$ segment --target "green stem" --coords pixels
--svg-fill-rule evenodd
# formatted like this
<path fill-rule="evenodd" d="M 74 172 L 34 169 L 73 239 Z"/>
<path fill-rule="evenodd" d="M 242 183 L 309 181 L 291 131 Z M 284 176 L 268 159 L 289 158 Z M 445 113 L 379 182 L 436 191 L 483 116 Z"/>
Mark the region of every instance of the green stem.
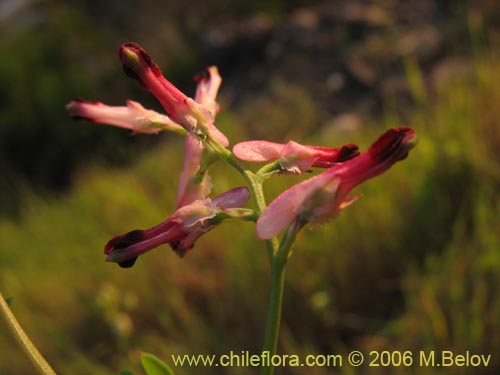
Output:
<path fill-rule="evenodd" d="M 276 161 L 275 161 L 265 165 L 260 169 L 257 172 L 258 175 L 267 176 L 274 174 L 280 171 L 281 170 L 281 166 L 279 162 L 279 160 L 278 160 Z"/>
<path fill-rule="evenodd" d="M 269 352 L 269 358 L 276 354 L 279 334 L 284 290 L 285 272 L 285 267 L 294 241 L 297 233 L 303 225 L 298 219 L 290 225 L 280 244 L 276 237 L 266 241 L 271 265 L 271 286 L 263 352 Z M 256 212 L 257 216 L 261 214 L 266 207 L 266 203 L 263 188 L 263 183 L 269 173 L 274 173 L 280 164 L 272 163 L 263 167 L 259 172 L 254 173 L 245 168 L 237 161 L 232 152 L 219 144 L 208 139 L 207 144 L 225 160 L 243 175 L 248 182 L 256 203 Z M 262 366 L 261 371 L 261 375 L 272 375 L 274 370 L 272 366 Z"/>
<path fill-rule="evenodd" d="M 271 286 L 268 311 L 264 341 L 263 352 L 269 352 L 269 358 L 276 354 L 278 341 L 281 317 L 283 296 L 284 292 L 285 270 L 286 262 L 280 262 L 272 261 L 271 269 L 272 273 L 271 280 Z M 261 375 L 273 375 L 273 366 L 261 366 Z"/>
<path fill-rule="evenodd" d="M 56 375 L 55 371 L 51 367 L 32 342 L 22 328 L 13 314 L 1 293 L 0 294 L 0 314 L 3 318 L 9 330 L 23 350 L 40 374 L 45 375 Z"/>
<path fill-rule="evenodd" d="M 271 259 L 271 269 L 272 273 L 271 280 L 271 287 L 269 304 L 264 343 L 263 352 L 269 352 L 269 358 L 276 354 L 277 350 L 284 292 L 285 270 L 288 258 L 297 233 L 303 225 L 300 221 L 295 221 L 290 226 L 282 240 L 278 250 Z M 261 371 L 261 375 L 272 375 L 274 370 L 272 366 L 262 366 Z"/>
<path fill-rule="evenodd" d="M 266 206 L 265 198 L 263 190 L 263 178 L 247 170 L 245 170 L 245 175 L 250 184 L 250 187 L 256 202 L 258 215 L 260 215 L 267 205 Z M 273 236 L 273 238 L 265 241 L 268 251 L 269 258 L 272 263 L 273 256 L 278 252 L 279 244 L 277 238 Z"/>
<path fill-rule="evenodd" d="M 227 162 L 232 166 L 246 179 L 250 186 L 249 186 L 255 201 L 257 207 L 256 211 L 257 215 L 260 215 L 267 205 L 265 199 L 263 189 L 263 183 L 265 179 L 261 176 L 252 172 L 241 165 L 237 159 L 234 156 L 231 151 L 217 143 L 209 139 L 205 142 L 214 152 L 218 154 Z M 273 238 L 265 241 L 270 259 L 274 256 L 278 249 L 279 244 L 277 238 Z"/>

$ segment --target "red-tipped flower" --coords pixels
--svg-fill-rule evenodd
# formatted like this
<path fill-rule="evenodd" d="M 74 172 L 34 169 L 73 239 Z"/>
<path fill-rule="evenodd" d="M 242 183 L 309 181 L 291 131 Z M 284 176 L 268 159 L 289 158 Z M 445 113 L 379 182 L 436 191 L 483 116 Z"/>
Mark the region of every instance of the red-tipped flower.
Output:
<path fill-rule="evenodd" d="M 350 144 L 337 148 L 332 148 L 304 145 L 291 141 L 286 144 L 257 140 L 243 142 L 236 144 L 233 148 L 233 152 L 235 156 L 242 160 L 254 162 L 270 162 L 278 160 L 283 171 L 296 174 L 300 174 L 306 172 L 312 167 L 320 167 L 327 168 L 331 167 L 337 163 L 346 161 L 360 154 L 356 145 Z"/>
<path fill-rule="evenodd" d="M 224 219 L 230 216 L 232 210 L 245 205 L 249 198 L 249 190 L 245 187 L 240 187 L 228 191 L 213 199 L 198 200 L 176 210 L 173 215 L 164 222 L 152 228 L 145 230 L 135 230 L 113 238 L 105 246 L 104 251 L 107 256 L 106 261 L 115 262 L 125 268 L 133 266 L 138 256 L 159 246 L 168 243 L 177 254 L 182 256 L 194 246 L 195 242 L 200 236 L 214 228 Z"/>
<path fill-rule="evenodd" d="M 360 197 L 360 195 L 348 196 L 349 192 L 357 185 L 384 172 L 396 162 L 405 158 L 411 148 L 417 144 L 417 137 L 413 129 L 406 127 L 399 127 L 384 132 L 371 146 L 368 150 L 359 156 L 340 164 L 336 165 L 322 173 L 294 186 L 281 194 L 263 211 L 257 222 L 257 232 L 260 238 L 267 239 L 274 237 L 295 220 L 308 222 L 329 219 Z"/>
<path fill-rule="evenodd" d="M 128 100 L 125 106 L 109 106 L 99 102 L 92 102 L 81 98 L 77 98 L 68 104 L 66 108 L 71 116 L 76 119 L 80 119 L 96 123 L 100 123 L 115 126 L 132 130 L 132 134 L 144 133 L 155 134 L 163 130 L 179 131 L 184 132 L 183 128 L 164 115 L 158 113 L 152 110 L 147 110 L 140 104 L 134 101 Z"/>
<path fill-rule="evenodd" d="M 141 85 L 152 93 L 162 105 L 172 119 L 186 129 L 187 131 L 208 136 L 222 145 L 226 147 L 229 143 L 226 137 L 213 125 L 213 111 L 210 105 L 207 106 L 188 97 L 178 89 L 162 75 L 161 70 L 141 46 L 136 43 L 125 43 L 120 48 L 119 55 L 125 71 L 130 76 L 138 81 Z"/>

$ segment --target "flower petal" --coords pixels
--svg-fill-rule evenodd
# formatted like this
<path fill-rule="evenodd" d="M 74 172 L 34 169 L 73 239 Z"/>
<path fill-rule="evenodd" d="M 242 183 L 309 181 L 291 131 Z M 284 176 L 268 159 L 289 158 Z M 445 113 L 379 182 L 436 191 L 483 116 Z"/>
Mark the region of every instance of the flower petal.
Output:
<path fill-rule="evenodd" d="M 140 84 L 151 92 L 160 102 L 170 116 L 177 122 L 186 128 L 186 122 L 185 115 L 190 112 L 189 108 L 186 103 L 187 96 L 178 89 L 163 76 L 159 67 L 139 44 L 131 42 L 123 44 L 120 48 L 119 55 L 126 74 L 139 81 Z"/>
<path fill-rule="evenodd" d="M 305 146 L 293 141 L 289 141 L 283 148 L 280 153 L 280 165 L 284 170 L 292 173 L 299 174 L 307 172 L 314 163 L 318 157 L 315 149 L 309 146 Z"/>
<path fill-rule="evenodd" d="M 170 244 L 172 249 L 178 256 L 183 257 L 187 251 L 193 248 L 197 239 L 207 232 L 214 228 L 213 227 L 209 227 L 205 229 L 200 225 L 197 225 L 195 229 L 191 230 L 187 235 L 178 241 L 173 242 Z"/>
<path fill-rule="evenodd" d="M 316 159 L 313 164 L 314 167 L 328 168 L 340 162 L 343 162 L 351 159 L 359 155 L 359 150 L 357 145 L 353 144 L 347 144 L 337 148 L 332 148 L 316 146 L 307 146 L 313 148 L 317 158 Z"/>
<path fill-rule="evenodd" d="M 214 140 L 223 146 L 226 147 L 229 145 L 229 141 L 225 135 L 212 123 L 208 123 L 207 129 L 209 134 L 213 140 Z"/>
<path fill-rule="evenodd" d="M 219 208 L 224 209 L 242 207 L 248 202 L 250 195 L 248 188 L 244 187 L 238 187 L 230 190 L 220 195 L 213 199 L 213 201 Z"/>
<path fill-rule="evenodd" d="M 198 82 L 196 91 L 195 100 L 199 103 L 204 105 L 210 110 L 212 117 L 212 122 L 219 110 L 219 106 L 216 101 L 216 97 L 220 86 L 222 81 L 218 71 L 217 67 L 211 66 L 205 69 L 204 74 L 199 75 L 194 78 Z"/>
<path fill-rule="evenodd" d="M 188 205 L 178 208 L 171 217 L 183 223 L 184 228 L 188 231 L 191 231 L 188 228 L 192 227 L 199 223 L 216 216 L 219 210 L 217 204 L 212 201 L 211 199 L 207 198 L 208 199 L 198 200 L 193 202 Z"/>
<path fill-rule="evenodd" d="M 200 181 L 196 180 L 203 154 L 204 149 L 204 145 L 195 135 L 190 134 L 186 137 L 185 144 L 184 165 L 181 174 L 177 194 L 177 206 L 178 208 L 189 204 L 197 200 L 204 199 L 209 195 L 212 185 L 210 177 L 205 172 Z"/>
<path fill-rule="evenodd" d="M 132 130 L 134 134 L 142 133 L 155 134 L 162 130 L 183 131 L 182 127 L 174 122 L 169 118 L 152 110 L 147 110 L 139 103 L 132 101 L 127 101 L 127 106 L 109 106 L 99 102 L 92 102 L 81 98 L 77 98 L 68 104 L 66 107 L 72 117 L 76 119 L 85 120 L 96 123 L 102 123 Z"/>
<path fill-rule="evenodd" d="M 166 221 L 147 230 L 134 230 L 122 235 L 117 236 L 110 240 L 105 246 L 104 251 L 107 256 L 106 260 L 110 262 L 115 262 L 130 267 L 133 263 L 127 262 L 150 250 L 155 248 L 162 244 L 177 241 L 182 238 L 186 234 L 181 223 L 174 219 L 167 219 Z"/>
<path fill-rule="evenodd" d="M 235 156 L 242 160 L 254 162 L 271 162 L 278 159 L 283 170 L 293 173 L 303 173 L 308 171 L 311 166 L 327 168 L 332 166 L 337 163 L 345 161 L 359 155 L 358 147 L 353 144 L 348 144 L 338 148 L 332 148 L 299 144 L 299 143 L 292 141 L 285 144 L 257 140 L 253 141 L 240 142 L 233 147 L 233 152 Z"/>
<path fill-rule="evenodd" d="M 317 175 L 294 186 L 282 193 L 270 203 L 270 204 L 261 214 L 257 222 L 256 228 L 258 236 L 262 239 L 269 239 L 275 236 L 295 219 L 303 209 L 306 202 L 315 192 L 334 178 L 331 174 L 324 173 Z"/>
<path fill-rule="evenodd" d="M 416 145 L 418 139 L 413 129 L 408 127 L 399 127 L 386 130 L 370 147 L 370 148 L 359 156 L 333 168 L 342 178 L 342 191 L 349 191 L 357 185 L 384 172 L 397 162 L 407 157 L 409 151 Z"/>
<path fill-rule="evenodd" d="M 405 158 L 411 148 L 415 146 L 417 138 L 412 128 L 400 127 L 385 131 L 372 145 L 368 150 L 359 156 L 339 164 L 337 164 L 320 174 L 296 185 L 279 195 L 262 213 L 257 222 L 257 232 L 260 238 L 267 239 L 274 237 L 297 218 L 309 221 L 329 219 L 360 197 L 360 195 L 348 196 L 349 191 L 357 185 L 368 179 L 378 175 L 390 168 L 394 163 Z"/>
<path fill-rule="evenodd" d="M 233 152 L 235 156 L 241 160 L 249 161 L 254 162 L 270 162 L 276 160 L 280 157 L 280 153 L 285 145 L 277 143 L 259 140 L 249 141 L 241 142 L 237 144 L 233 147 Z"/>
<path fill-rule="evenodd" d="M 225 135 L 218 130 L 213 124 L 213 115 L 210 106 L 207 107 L 188 97 L 178 89 L 162 75 L 161 71 L 157 65 L 140 45 L 132 42 L 123 44 L 120 48 L 119 55 L 126 74 L 139 81 L 140 84 L 151 92 L 159 101 L 172 119 L 190 132 L 197 133 L 203 133 L 210 136 L 216 141 L 226 147 L 229 143 Z"/>

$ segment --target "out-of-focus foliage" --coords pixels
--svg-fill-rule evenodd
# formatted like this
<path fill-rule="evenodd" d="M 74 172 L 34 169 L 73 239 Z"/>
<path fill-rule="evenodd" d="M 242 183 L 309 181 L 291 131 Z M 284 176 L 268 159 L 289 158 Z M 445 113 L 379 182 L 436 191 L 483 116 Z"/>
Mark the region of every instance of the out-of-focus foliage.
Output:
<path fill-rule="evenodd" d="M 110 70 L 111 62 L 103 56 L 115 57 L 100 51 L 109 49 L 109 40 L 103 39 L 90 18 L 69 4 L 45 1 L 23 10 L 23 17 L 3 18 L 0 27 L 3 36 L 0 40 L 0 148 L 0 170 L 3 177 L 0 183 L 2 214 L 12 214 L 18 210 L 18 190 L 24 183 L 43 189 L 67 186 L 71 172 L 76 166 L 85 164 L 99 156 L 105 156 L 108 161 L 126 161 L 132 149 L 130 139 L 123 133 L 71 124 L 64 109 L 67 102 L 77 94 L 97 101 L 97 92 L 106 100 L 118 105 L 126 99 L 119 92 L 130 93 L 120 78 L 118 69 Z"/>
<path fill-rule="evenodd" d="M 11 307 L 48 360 L 63 374 L 112 374 L 125 367 L 140 373 L 140 351 L 152 352 L 171 366 L 170 354 L 226 354 L 230 351 L 260 351 L 268 293 L 268 266 L 265 248 L 256 238 L 252 224 L 229 222 L 200 239 L 195 249 L 180 260 L 166 245 L 142 257 L 132 269 L 126 270 L 104 262 L 103 245 L 112 236 L 136 228 L 148 228 L 165 219 L 175 208 L 175 192 L 181 167 L 182 139 L 172 138 L 140 156 L 138 151 L 155 142 L 153 137 L 131 138 L 122 130 L 70 122 L 62 107 L 76 95 L 117 105 L 130 97 L 158 110 L 157 103 L 122 75 L 113 49 L 126 40 L 141 41 L 167 73 L 189 93 L 194 87 L 186 83 L 199 65 L 198 43 L 207 23 L 228 15 L 241 16 L 264 11 L 276 20 L 297 4 L 281 1 L 244 2 L 215 0 L 184 3 L 147 1 L 78 1 L 36 1 L 22 19 L 1 18 L 0 59 L 0 202 L 2 213 L 18 209 L 18 219 L 0 218 L 0 287 L 4 295 L 14 297 Z M 410 98 L 393 91 L 383 97 L 377 119 L 346 112 L 319 129 L 317 125 L 326 115 L 317 109 L 317 95 L 282 77 L 271 80 L 269 91 L 261 89 L 234 99 L 234 90 L 253 83 L 226 79 L 222 90 L 223 105 L 240 100 L 240 106 L 221 112 L 217 125 L 233 140 L 244 140 L 250 135 L 278 139 L 293 137 L 310 144 L 335 145 L 353 141 L 365 148 L 382 130 L 402 123 L 415 127 L 421 142 L 406 161 L 397 164 L 391 171 L 357 189 L 365 196 L 331 223 L 301 233 L 288 269 L 280 352 L 305 355 L 377 350 L 469 350 L 494 356 L 488 370 L 464 368 L 463 374 L 499 373 L 500 321 L 500 236 L 499 81 L 498 28 L 483 29 L 484 21 L 494 12 L 467 11 L 465 2 L 462 17 L 446 31 L 460 28 L 465 48 L 453 47 L 432 72 L 410 53 L 400 63 Z M 0 373 L 32 373 L 31 366 L 0 324 Z M 73 167 L 82 165 L 67 195 L 38 197 L 32 185 L 51 186 L 66 182 Z M 220 163 L 214 166 L 215 194 L 245 182 Z M 233 374 L 235 369 L 209 368 L 173 368 L 176 374 Z M 265 186 L 271 197 L 300 178 L 280 176 Z M 428 373 L 427 369 L 381 368 L 379 374 Z M 303 368 L 277 369 L 276 374 L 303 374 Z M 110 162 L 133 161 L 129 168 L 116 169 Z M 311 374 L 331 374 L 331 369 L 311 368 Z M 255 369 L 237 368 L 237 374 L 253 374 Z M 488 1 L 481 1 L 478 8 L 495 9 Z M 358 86 L 346 98 L 369 89 Z M 24 201 L 20 209 L 14 202 L 19 193 Z M 376 42 L 372 50 L 359 52 L 376 57 Z M 338 84 L 341 76 L 334 75 L 329 85 Z M 349 373 L 349 367 L 337 368 L 339 373 Z M 345 33 L 350 43 L 356 34 Z"/>

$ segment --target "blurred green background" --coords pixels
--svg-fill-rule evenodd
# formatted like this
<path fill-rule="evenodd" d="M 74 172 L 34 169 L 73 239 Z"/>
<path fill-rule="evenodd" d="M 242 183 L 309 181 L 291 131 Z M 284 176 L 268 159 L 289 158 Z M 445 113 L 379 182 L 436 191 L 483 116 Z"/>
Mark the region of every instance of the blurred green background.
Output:
<path fill-rule="evenodd" d="M 402 124 L 413 126 L 421 138 L 417 148 L 391 171 L 357 189 L 365 196 L 331 223 L 302 231 L 288 269 L 279 352 L 304 355 L 377 350 L 448 350 L 493 355 L 489 368 L 361 368 L 360 374 L 499 374 L 500 370 L 500 142 L 499 7 L 495 1 L 279 1 L 99 1 L 3 0 L 0 8 L 0 291 L 13 299 L 12 310 L 48 360 L 60 374 L 112 374 L 125 367 L 139 371 L 139 352 L 150 351 L 170 363 L 170 354 L 225 354 L 230 351 L 260 351 L 268 298 L 269 272 L 265 247 L 255 237 L 253 225 L 230 222 L 204 236 L 183 260 L 164 246 L 140 258 L 136 266 L 126 270 L 104 262 L 102 247 L 113 235 L 157 224 L 175 210 L 175 191 L 182 162 L 182 139 L 171 135 L 132 137 L 123 130 L 71 121 L 63 109 L 76 96 L 120 106 L 129 98 L 160 111 L 155 99 L 124 76 L 116 55 L 120 43 L 137 40 L 151 54 L 167 76 L 187 93 L 194 94 L 192 76 L 210 64 L 218 64 L 224 80 L 220 95 L 222 109 L 217 124 L 234 142 L 257 138 L 333 146 L 352 141 L 365 149 L 384 129 Z M 0 323 L 0 374 L 30 374 L 35 371 Z M 215 194 L 245 182 L 221 163 L 212 168 Z M 176 374 L 254 374 L 256 369 L 178 368 Z M 281 176 L 266 184 L 270 198 L 301 178 Z M 308 369 L 308 374 L 353 374 L 352 367 Z M 301 368 L 277 368 L 276 374 L 304 374 Z"/>

